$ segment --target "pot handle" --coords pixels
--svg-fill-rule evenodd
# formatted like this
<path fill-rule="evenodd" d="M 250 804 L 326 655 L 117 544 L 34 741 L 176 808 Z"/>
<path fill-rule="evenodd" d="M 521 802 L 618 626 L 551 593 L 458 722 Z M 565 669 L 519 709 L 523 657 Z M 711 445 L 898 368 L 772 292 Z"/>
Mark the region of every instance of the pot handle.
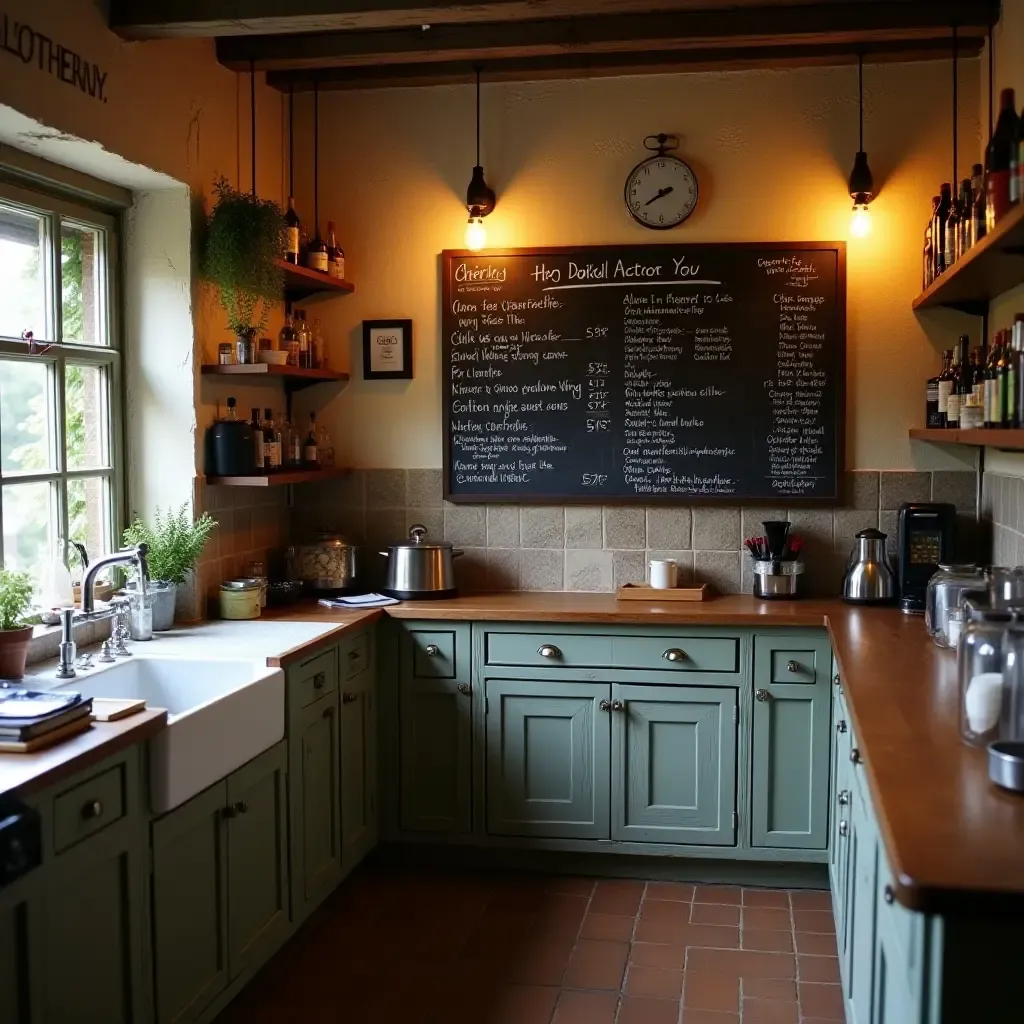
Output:
<path fill-rule="evenodd" d="M 452 557 L 455 558 L 464 555 L 465 551 L 462 549 L 452 549 Z"/>

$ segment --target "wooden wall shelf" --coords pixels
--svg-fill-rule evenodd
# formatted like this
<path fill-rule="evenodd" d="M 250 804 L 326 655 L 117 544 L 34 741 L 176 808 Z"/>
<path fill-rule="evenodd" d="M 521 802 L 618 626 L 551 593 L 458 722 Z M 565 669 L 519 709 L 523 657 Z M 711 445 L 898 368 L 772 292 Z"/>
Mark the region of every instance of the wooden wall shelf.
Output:
<path fill-rule="evenodd" d="M 935 307 L 946 307 L 981 316 L 987 310 L 989 302 L 1001 293 L 1024 283 L 1024 204 L 1018 204 L 997 224 L 995 228 L 914 300 L 912 309 L 917 310 Z"/>
<path fill-rule="evenodd" d="M 246 487 L 269 487 L 305 483 L 312 483 L 342 477 L 350 471 L 340 466 L 315 470 L 302 470 L 286 471 L 270 474 L 255 474 L 251 476 L 221 476 L 209 475 L 205 478 L 207 484 L 221 486 Z"/>
<path fill-rule="evenodd" d="M 253 364 L 203 364 L 200 370 L 204 376 L 222 376 L 235 379 L 246 378 L 246 382 L 271 381 L 282 381 L 287 389 L 296 390 L 322 382 L 349 382 L 350 374 L 328 369 L 309 369 L 290 366 L 277 366 L 259 363 Z"/>
<path fill-rule="evenodd" d="M 1024 429 L 972 429 L 968 430 L 932 428 L 914 428 L 909 431 L 909 438 L 931 442 L 996 448 L 1014 451 L 1024 451 Z"/>
<path fill-rule="evenodd" d="M 274 262 L 283 271 L 285 282 L 285 304 L 290 306 L 297 302 L 323 299 L 350 294 L 355 290 L 355 285 L 346 280 L 338 280 L 320 272 L 292 264 L 285 260 L 279 259 Z"/>

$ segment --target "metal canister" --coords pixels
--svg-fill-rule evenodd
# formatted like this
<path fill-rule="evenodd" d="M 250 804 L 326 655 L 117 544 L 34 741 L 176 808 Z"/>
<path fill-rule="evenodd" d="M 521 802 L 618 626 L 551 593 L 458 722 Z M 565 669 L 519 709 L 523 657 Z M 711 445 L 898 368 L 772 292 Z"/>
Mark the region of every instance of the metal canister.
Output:
<path fill-rule="evenodd" d="M 247 578 L 225 581 L 221 584 L 219 597 L 221 619 L 236 620 L 256 619 L 260 616 L 260 601 L 261 587 L 258 580 Z"/>

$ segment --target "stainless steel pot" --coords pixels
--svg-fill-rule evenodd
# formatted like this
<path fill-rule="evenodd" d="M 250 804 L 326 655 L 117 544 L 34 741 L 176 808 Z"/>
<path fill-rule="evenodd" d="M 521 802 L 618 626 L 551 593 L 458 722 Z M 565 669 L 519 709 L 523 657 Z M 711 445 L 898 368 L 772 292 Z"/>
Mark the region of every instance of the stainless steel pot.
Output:
<path fill-rule="evenodd" d="M 290 547 L 287 552 L 289 579 L 303 582 L 315 590 L 342 590 L 354 587 L 357 570 L 357 548 L 336 534 L 318 534 L 314 542 Z"/>
<path fill-rule="evenodd" d="M 454 548 L 450 542 L 429 540 L 427 528 L 417 523 L 410 528 L 408 540 L 391 546 L 380 554 L 388 559 L 385 593 L 401 599 L 429 599 L 455 596 L 456 590 L 453 560 L 465 552 Z"/>

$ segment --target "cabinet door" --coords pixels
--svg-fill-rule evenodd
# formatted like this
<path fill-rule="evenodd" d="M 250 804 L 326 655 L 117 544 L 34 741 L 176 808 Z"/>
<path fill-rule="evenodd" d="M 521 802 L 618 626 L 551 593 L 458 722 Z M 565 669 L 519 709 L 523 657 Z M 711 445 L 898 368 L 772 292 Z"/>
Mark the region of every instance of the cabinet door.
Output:
<path fill-rule="evenodd" d="M 847 956 L 846 987 L 848 1024 L 870 1024 L 872 1009 L 876 912 L 877 838 L 873 825 L 861 800 L 855 796 L 852 804 L 853 810 L 850 835 L 850 873 L 847 906 Z"/>
<path fill-rule="evenodd" d="M 609 688 L 607 684 L 564 682 L 527 682 L 487 679 L 486 688 L 487 823 L 490 834 L 578 838 L 609 838 L 609 769 L 610 731 Z"/>
<path fill-rule="evenodd" d="M 377 833 L 376 798 L 376 714 L 372 672 L 363 672 L 344 683 L 341 699 L 340 720 L 342 865 L 344 874 L 350 872 L 375 845 Z"/>
<path fill-rule="evenodd" d="M 831 652 L 826 638 L 782 638 L 758 636 L 754 645 L 754 701 L 751 779 L 752 846 L 825 850 L 828 844 L 828 802 L 831 719 Z"/>
<path fill-rule="evenodd" d="M 736 738 L 737 692 L 729 688 L 667 687 L 616 685 L 612 689 L 612 838 L 619 840 L 708 845 L 731 845 L 735 843 Z"/>
<path fill-rule="evenodd" d="M 36 880 L 30 876 L 0 891 L 0 991 L 5 1024 L 41 1024 L 43 991 L 41 969 L 44 957 L 41 945 L 42 930 L 40 918 L 41 893 L 32 886 Z"/>
<path fill-rule="evenodd" d="M 842 701 L 836 697 L 834 706 L 833 749 L 830 796 L 831 812 L 829 862 L 829 871 L 839 956 L 843 957 L 846 939 L 845 918 L 846 913 L 848 876 L 847 865 L 849 853 L 852 806 L 852 795 L 849 757 L 851 745 L 851 730 Z"/>
<path fill-rule="evenodd" d="M 874 1024 L 915 1024 L 919 1019 L 919 1014 L 914 1004 L 908 982 L 909 971 L 892 925 L 892 917 L 883 912 L 888 908 L 877 905 L 876 914 L 877 927 L 874 955 L 874 985 L 873 1008 L 870 1020 Z"/>
<path fill-rule="evenodd" d="M 300 758 L 300 797 L 297 862 L 300 866 L 299 898 L 307 911 L 335 887 L 341 876 L 340 769 L 338 739 L 338 694 L 334 693 L 317 701 L 302 711 L 299 740 Z"/>
<path fill-rule="evenodd" d="M 220 782 L 152 824 L 153 881 L 152 900 L 157 1021 L 161 1024 L 194 1020 L 228 982 L 227 933 L 227 854 L 222 816 L 227 802 L 227 783 Z"/>
<path fill-rule="evenodd" d="M 471 722 L 472 689 L 469 681 L 458 676 L 450 678 L 416 678 L 403 666 L 399 697 L 400 705 L 400 823 L 403 830 L 419 832 L 469 833 L 471 829 Z"/>
<path fill-rule="evenodd" d="M 236 771 L 227 780 L 227 810 L 228 957 L 230 978 L 235 978 L 244 971 L 259 966 L 286 936 L 289 927 L 288 892 L 286 792 L 286 745 L 283 741 Z"/>

